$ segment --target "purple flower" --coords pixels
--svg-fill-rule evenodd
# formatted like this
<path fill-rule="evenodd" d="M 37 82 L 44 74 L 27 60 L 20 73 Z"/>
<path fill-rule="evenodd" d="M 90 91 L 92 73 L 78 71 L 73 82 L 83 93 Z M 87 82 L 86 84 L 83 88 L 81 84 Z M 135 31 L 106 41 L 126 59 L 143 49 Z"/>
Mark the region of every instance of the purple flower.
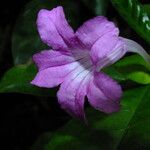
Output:
<path fill-rule="evenodd" d="M 108 21 L 105 17 L 101 16 L 96 17 L 87 21 L 74 33 L 73 29 L 69 25 L 66 20 L 64 14 L 63 9 L 60 5 L 59 7 L 55 8 L 50 11 L 44 9 L 40 10 L 37 20 L 37 25 L 40 36 L 43 42 L 53 48 L 49 50 L 45 50 L 40 53 L 34 55 L 33 58 L 34 61 L 38 67 L 39 71 L 34 79 L 31 83 L 34 85 L 41 87 L 52 88 L 61 84 L 58 93 L 57 92 L 58 101 L 62 108 L 66 110 L 71 115 L 80 119 L 85 119 L 84 108 L 85 96 L 87 96 L 89 103 L 96 109 L 108 113 L 117 112 L 120 108 L 120 100 L 122 93 L 121 86 L 107 75 L 101 71 L 101 69 L 112 64 L 121 58 L 127 52 L 134 52 L 138 53 L 143 56 L 146 61 L 150 62 L 149 56 L 148 55 L 139 44 L 131 40 L 123 38 L 118 36 L 119 32 L 118 28 L 112 22 Z"/>

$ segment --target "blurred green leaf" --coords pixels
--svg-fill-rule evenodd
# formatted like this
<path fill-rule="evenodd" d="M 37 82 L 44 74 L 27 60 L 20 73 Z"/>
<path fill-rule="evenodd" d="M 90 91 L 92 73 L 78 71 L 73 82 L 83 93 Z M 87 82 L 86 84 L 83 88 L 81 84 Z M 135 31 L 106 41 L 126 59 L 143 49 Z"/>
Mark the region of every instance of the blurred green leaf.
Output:
<path fill-rule="evenodd" d="M 149 119 L 150 113 L 150 108 L 149 110 L 150 102 L 150 86 L 143 86 L 143 87 L 135 89 L 130 90 L 125 92 L 121 102 L 122 102 L 122 108 L 120 112 L 109 115 L 104 114 L 89 108 L 87 115 L 89 123 L 88 126 L 76 120 L 73 120 L 68 123 L 61 129 L 53 134 L 48 144 L 43 146 L 42 150 L 61 150 L 62 148 L 66 150 L 110 150 L 134 150 L 139 149 L 144 150 L 149 149 L 150 133 L 150 117 Z"/>
<path fill-rule="evenodd" d="M 131 73 L 128 75 L 128 79 L 129 79 L 138 83 L 143 84 L 150 84 L 150 75 L 148 73 L 142 72 L 138 71 L 140 72 L 135 72 Z"/>
<path fill-rule="evenodd" d="M 47 49 L 46 45 L 44 45 L 40 39 L 39 35 L 37 31 L 36 22 L 37 15 L 40 9 L 49 9 L 49 10 L 60 5 L 64 7 L 64 11 L 67 12 L 66 15 L 71 26 L 76 27 L 78 26 L 80 13 L 78 9 L 78 3 L 77 3 L 74 1 L 67 0 L 63 1 L 57 0 L 32 0 L 31 2 L 27 4 L 23 12 L 18 19 L 13 33 L 12 44 L 12 52 L 15 64 L 23 64 L 27 62 L 32 56 L 35 53 L 46 48 Z"/>
<path fill-rule="evenodd" d="M 144 60 L 141 56 L 137 55 L 133 55 L 125 57 L 113 65 L 107 68 L 103 69 L 103 71 L 109 75 L 114 79 L 120 81 L 131 80 L 140 84 L 150 84 L 150 65 L 144 61 Z"/>
<path fill-rule="evenodd" d="M 147 11 L 148 15 L 150 15 L 150 4 L 145 4 L 143 5 L 142 5 L 145 10 Z"/>
<path fill-rule="evenodd" d="M 120 71 L 119 70 L 119 69 L 114 66 L 116 65 L 112 65 L 112 66 L 105 68 L 102 70 L 104 72 L 110 76 L 115 80 L 119 81 L 119 82 L 127 80 L 126 76 Z"/>
<path fill-rule="evenodd" d="M 45 149 L 43 147 L 48 143 L 51 138 L 53 134 L 51 132 L 47 132 L 43 134 L 37 139 L 37 140 L 31 148 L 30 150 L 40 150 Z"/>
<path fill-rule="evenodd" d="M 20 65 L 12 68 L 6 72 L 0 82 L 0 93 L 8 93 L 15 92 L 19 93 L 30 94 L 40 96 L 55 96 L 56 92 L 54 89 L 45 89 L 36 87 L 30 84 L 30 82 L 35 76 L 37 71 L 34 65 Z"/>
<path fill-rule="evenodd" d="M 150 71 L 150 64 L 147 63 L 140 55 L 136 54 L 135 55 L 127 56 L 120 60 L 115 64 L 113 64 L 117 67 L 121 67 L 119 68 L 123 67 L 121 68 L 126 67 L 128 67 L 134 65 L 132 66 L 137 65 L 138 65 L 142 67 L 143 69 L 148 70 Z M 129 67 L 132 69 L 134 68 Z"/>
<path fill-rule="evenodd" d="M 98 15 L 106 15 L 108 3 L 110 1 L 106 0 L 95 0 L 95 14 Z"/>
<path fill-rule="evenodd" d="M 138 0 L 111 0 L 111 1 L 120 14 L 127 22 L 130 26 L 132 28 L 142 37 L 150 44 L 150 24 L 149 11 L 143 7 L 142 6 L 139 2 Z"/>
<path fill-rule="evenodd" d="M 99 15 L 104 15 L 105 17 L 106 14 L 108 3 L 110 1 L 106 0 L 91 0 L 93 1 L 89 0 L 82 0 L 82 1 L 87 8 L 92 12 L 94 13 L 92 14 Z"/>

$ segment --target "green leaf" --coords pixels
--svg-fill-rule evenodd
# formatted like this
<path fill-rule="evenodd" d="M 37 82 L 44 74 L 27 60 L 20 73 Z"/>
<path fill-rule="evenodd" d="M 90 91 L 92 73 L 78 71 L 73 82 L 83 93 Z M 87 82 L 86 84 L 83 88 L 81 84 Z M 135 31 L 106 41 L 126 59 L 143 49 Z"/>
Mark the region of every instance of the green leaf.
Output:
<path fill-rule="evenodd" d="M 108 4 L 108 0 L 95 0 L 95 14 L 98 15 L 106 15 L 107 8 Z"/>
<path fill-rule="evenodd" d="M 145 10 L 147 11 L 148 15 L 150 15 L 150 4 L 144 4 L 146 5 L 142 5 Z"/>
<path fill-rule="evenodd" d="M 49 9 L 49 10 L 60 5 L 64 7 L 64 11 L 67 12 L 67 18 L 70 24 L 74 27 L 78 26 L 79 20 L 80 22 L 79 17 L 81 12 L 79 12 L 77 3 L 74 1 L 67 0 L 63 1 L 57 0 L 32 0 L 31 2 L 27 4 L 22 14 L 18 19 L 13 33 L 12 42 L 12 51 L 14 62 L 14 64 L 24 64 L 28 62 L 31 58 L 33 54 L 44 49 L 47 49 L 46 45 L 42 43 L 42 42 L 37 31 L 36 23 L 37 15 L 40 9 Z"/>
<path fill-rule="evenodd" d="M 109 67 L 103 69 L 103 71 L 109 75 L 114 79 L 119 81 L 119 82 L 127 80 L 131 80 L 140 84 L 149 84 L 150 82 L 150 65 L 144 61 L 144 60 L 141 56 L 137 55 L 133 55 L 125 57 L 113 65 Z"/>
<path fill-rule="evenodd" d="M 43 134 L 42 134 L 37 140 L 31 148 L 30 150 L 42 150 L 43 149 L 43 145 L 44 146 L 48 143 L 51 138 L 53 134 L 51 132 L 47 132 Z"/>
<path fill-rule="evenodd" d="M 142 6 L 138 1 L 139 0 L 111 0 L 111 1 L 120 14 L 127 22 L 130 26 L 132 28 L 142 37 L 150 44 L 150 24 L 149 11 L 143 7 Z"/>
<path fill-rule="evenodd" d="M 15 92 L 19 93 L 30 94 L 40 96 L 55 96 L 56 92 L 54 89 L 49 89 L 39 88 L 34 86 L 30 84 L 31 80 L 33 80 L 35 76 L 37 71 L 34 65 L 20 65 L 12 68 L 6 72 L 0 82 L 0 93 L 8 93 Z"/>
<path fill-rule="evenodd" d="M 99 15 L 106 15 L 106 14 L 108 3 L 110 1 L 106 0 L 91 0 L 93 1 L 89 0 L 82 0 L 82 1 L 84 4 L 89 10 L 90 11 L 94 13 L 92 14 Z"/>
<path fill-rule="evenodd" d="M 117 69 L 119 73 L 120 72 L 125 76 L 126 80 L 128 79 L 138 83 L 141 84 L 149 84 L 150 82 L 150 65 L 144 61 L 144 60 L 141 56 L 137 55 L 131 55 L 133 56 L 129 56 L 124 58 L 115 64 L 116 71 Z"/>
<path fill-rule="evenodd" d="M 143 86 L 143 87 L 135 89 L 130 90 L 125 92 L 121 102 L 122 102 L 122 108 L 120 112 L 109 115 L 104 114 L 89 108 L 87 115 L 89 123 L 88 126 L 76 120 L 73 120 L 68 123 L 61 129 L 53 134 L 48 144 L 44 146 L 42 150 L 58 150 L 62 149 L 68 150 L 72 149 L 73 150 L 114 150 L 118 149 L 123 150 L 131 150 L 142 149 L 144 150 L 149 149 L 150 133 L 150 117 L 149 119 L 150 113 L 150 108 L 149 110 L 150 102 L 150 86 Z"/>
<path fill-rule="evenodd" d="M 119 81 L 119 82 L 127 80 L 127 77 L 118 69 L 120 68 L 116 68 L 115 65 L 112 65 L 112 66 L 105 68 L 102 70 L 104 72 L 110 76 L 115 80 Z"/>
<path fill-rule="evenodd" d="M 127 56 L 120 60 L 114 65 L 119 68 L 124 67 L 135 66 L 139 65 L 140 66 L 146 70 L 149 70 L 150 72 L 150 64 L 148 64 L 140 55 L 134 54 L 136 55 Z M 134 69 L 132 68 L 131 68 L 132 70 Z"/>
<path fill-rule="evenodd" d="M 150 84 L 150 75 L 148 73 L 142 72 L 138 71 L 140 72 L 135 72 L 131 73 L 128 75 L 128 79 L 129 79 L 138 83 L 143 84 Z"/>

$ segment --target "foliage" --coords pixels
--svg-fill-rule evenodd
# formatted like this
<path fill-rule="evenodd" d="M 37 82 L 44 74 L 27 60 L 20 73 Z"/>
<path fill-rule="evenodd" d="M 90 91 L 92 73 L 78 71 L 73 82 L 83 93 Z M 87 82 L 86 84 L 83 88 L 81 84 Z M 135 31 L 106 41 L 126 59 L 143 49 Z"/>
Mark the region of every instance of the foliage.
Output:
<path fill-rule="evenodd" d="M 125 92 L 122 100 L 122 108 L 119 113 L 115 113 L 111 115 L 107 115 L 93 110 L 94 109 L 88 109 L 87 114 L 88 119 L 89 123 L 87 126 L 83 124 L 76 120 L 72 120 L 68 123 L 61 129 L 55 132 L 51 137 L 43 146 L 43 150 L 60 150 L 62 146 L 66 150 L 71 150 L 69 149 L 78 150 L 106 150 L 127 149 L 131 150 L 140 149 L 148 149 L 149 145 L 150 135 L 149 136 L 150 128 L 149 129 L 150 117 L 149 119 L 150 112 L 149 107 L 150 103 L 149 98 L 150 100 L 150 96 L 149 89 L 150 91 L 150 86 L 143 86 L 143 87 L 130 90 Z"/>
<path fill-rule="evenodd" d="M 146 7 L 144 7 L 137 1 L 139 0 L 111 0 L 113 4 L 116 8 L 121 16 L 125 19 L 130 26 L 132 28 L 142 37 L 150 44 L 150 22 L 149 11 L 147 11 Z"/>
<path fill-rule="evenodd" d="M 34 86 L 30 84 L 31 80 L 33 79 L 37 72 L 35 67 L 32 63 L 32 65 L 22 65 L 16 66 L 12 68 L 8 71 L 5 74 L 0 83 L 0 93 L 16 92 L 19 93 L 30 94 L 40 96 L 54 96 L 56 92 L 54 91 L 56 90 L 45 89 L 39 88 Z"/>
<path fill-rule="evenodd" d="M 88 127 L 83 123 L 73 119 L 60 129 L 56 131 L 46 133 L 42 135 L 32 148 L 32 150 L 57 150 L 61 149 L 70 150 L 70 149 L 77 150 L 112 150 L 133 149 L 131 150 L 141 149 L 145 150 L 149 148 L 150 144 L 150 118 L 149 120 L 150 112 L 149 108 L 150 104 L 150 65 L 145 62 L 139 55 L 131 55 L 125 57 L 113 65 L 102 70 L 119 82 L 125 89 L 124 95 L 122 99 L 122 108 L 120 112 L 109 115 L 107 115 L 87 107 L 87 117 L 89 122 Z M 21 93 L 39 96 L 56 96 L 56 89 L 47 89 L 35 87 L 29 83 L 33 79 L 37 72 L 36 68 L 32 61 L 32 55 L 37 52 L 47 48 L 40 40 L 36 27 L 36 19 L 38 11 L 43 8 L 50 9 L 59 5 L 62 5 L 67 15 L 68 20 L 71 25 L 75 29 L 81 25 L 83 21 L 97 15 L 106 15 L 109 11 L 108 9 L 111 3 L 107 0 L 83 0 L 79 1 L 73 0 L 66 0 L 62 1 L 58 0 L 33 0 L 27 4 L 17 20 L 12 35 L 12 53 L 14 66 L 7 71 L 0 80 L 0 93 Z M 136 0 L 111 0 L 113 5 L 125 21 L 129 24 L 129 28 L 133 28 L 145 41 L 144 42 L 150 44 L 150 5 L 142 5 Z M 135 87 L 130 86 L 131 80 Z M 119 19 L 114 15 L 114 20 Z"/>

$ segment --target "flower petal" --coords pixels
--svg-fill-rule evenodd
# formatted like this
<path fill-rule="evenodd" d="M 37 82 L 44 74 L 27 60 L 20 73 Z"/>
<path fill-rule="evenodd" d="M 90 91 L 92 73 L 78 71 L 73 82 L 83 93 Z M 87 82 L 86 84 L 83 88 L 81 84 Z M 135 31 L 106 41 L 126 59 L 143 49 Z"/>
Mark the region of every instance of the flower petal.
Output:
<path fill-rule="evenodd" d="M 100 72 L 95 72 L 94 77 L 94 81 L 97 86 L 106 96 L 107 97 L 111 100 L 112 100 L 116 102 L 120 101 L 120 99 L 122 95 L 122 90 L 120 85 L 114 80 L 107 75 L 101 72 L 99 73 Z"/>
<path fill-rule="evenodd" d="M 97 53 L 99 54 L 97 56 L 95 51 L 94 53 L 95 48 L 92 52 L 94 54 L 92 55 L 93 57 L 93 61 L 97 61 L 96 60 L 98 61 L 94 63 L 96 63 L 96 71 L 100 71 L 103 68 L 113 64 L 114 63 L 124 56 L 127 51 L 126 50 L 124 46 L 125 46 L 124 42 L 119 38 L 117 41 L 117 42 L 114 48 L 112 48 L 112 51 L 110 48 L 108 52 L 105 52 L 107 51 L 101 53 L 101 51 Z"/>
<path fill-rule="evenodd" d="M 125 45 L 125 50 L 126 48 L 127 52 L 132 52 L 137 53 L 143 57 L 144 58 L 146 62 L 150 64 L 150 57 L 147 52 L 143 49 L 143 47 L 139 45 L 139 44 L 132 40 L 121 37 L 122 41 L 124 41 Z"/>
<path fill-rule="evenodd" d="M 105 57 L 110 53 L 111 53 L 114 48 L 116 45 L 118 41 L 118 37 L 116 35 L 115 36 L 113 32 L 109 32 L 109 34 L 106 34 L 102 36 L 102 37 L 98 39 L 92 47 L 91 50 L 90 55 L 94 64 L 95 64 L 99 61 L 103 59 Z"/>
<path fill-rule="evenodd" d="M 64 81 L 67 75 L 73 70 L 80 65 L 79 64 L 78 62 L 72 62 L 74 63 L 67 64 L 65 65 L 52 67 L 39 71 L 34 79 L 31 83 L 31 84 L 41 87 L 51 88 L 57 86 Z"/>
<path fill-rule="evenodd" d="M 40 10 L 39 14 L 38 15 L 37 22 L 38 30 L 40 34 L 41 38 L 43 41 L 45 43 L 50 46 L 52 46 L 53 49 L 62 49 L 60 50 L 67 49 L 68 47 L 67 43 L 68 45 L 70 42 L 74 42 L 74 36 L 75 38 L 74 32 L 67 22 L 65 18 L 64 11 L 63 13 L 63 9 L 60 5 L 59 7 L 55 8 L 50 11 L 44 9 Z"/>
<path fill-rule="evenodd" d="M 95 83 L 94 78 L 92 78 L 89 84 L 87 95 L 89 103 L 96 109 L 102 111 L 106 113 L 110 113 L 114 112 L 119 111 L 120 107 L 120 105 L 116 100 L 116 102 L 108 98 L 102 91 Z"/>
<path fill-rule="evenodd" d="M 61 66 L 75 61 L 75 58 L 71 56 L 73 55 L 69 54 L 71 53 L 59 51 L 49 50 L 45 50 L 41 52 L 34 55 L 33 58 L 34 61 L 38 67 L 39 71 L 40 70 L 46 69 L 50 67 Z M 79 59 L 83 57 L 81 57 L 76 58 Z"/>
<path fill-rule="evenodd" d="M 68 113 L 74 117 L 79 118 L 77 119 L 85 120 L 84 109 L 84 98 L 86 94 L 87 88 L 88 83 L 90 75 L 90 70 L 87 69 L 82 66 L 80 66 L 70 74 L 69 74 L 67 79 L 61 84 L 60 89 L 57 94 L 58 100 L 58 101 L 63 109 L 67 111 Z M 87 67 L 89 67 L 89 65 L 87 62 Z"/>
<path fill-rule="evenodd" d="M 97 16 L 99 17 L 96 17 L 85 22 L 76 32 L 77 33 L 75 33 L 82 43 L 88 47 L 86 48 L 91 48 L 94 43 L 102 36 L 106 34 L 111 31 L 115 34 L 114 35 L 118 36 L 119 32 L 118 28 L 116 28 L 113 22 L 108 21 L 105 17 L 101 16 Z"/>

